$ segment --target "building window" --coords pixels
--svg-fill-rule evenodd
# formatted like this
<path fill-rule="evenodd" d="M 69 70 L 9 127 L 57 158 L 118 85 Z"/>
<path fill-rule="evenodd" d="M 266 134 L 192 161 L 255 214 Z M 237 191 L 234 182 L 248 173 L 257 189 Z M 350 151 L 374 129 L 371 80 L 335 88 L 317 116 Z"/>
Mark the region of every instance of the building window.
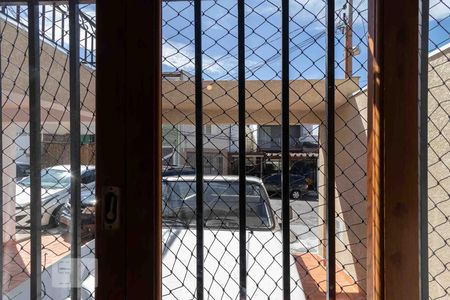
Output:
<path fill-rule="evenodd" d="M 204 130 L 204 134 L 207 135 L 211 135 L 212 133 L 212 125 L 208 124 L 206 126 L 205 124 Z"/>
<path fill-rule="evenodd" d="M 203 160 L 204 170 L 203 168 L 204 174 L 205 175 L 216 175 L 220 174 L 223 175 L 224 173 L 224 160 L 225 162 L 223 155 L 216 153 L 204 153 Z M 187 155 L 187 165 L 189 165 L 195 168 L 196 164 L 196 156 L 195 158 L 196 153 L 194 152 L 188 152 Z"/>

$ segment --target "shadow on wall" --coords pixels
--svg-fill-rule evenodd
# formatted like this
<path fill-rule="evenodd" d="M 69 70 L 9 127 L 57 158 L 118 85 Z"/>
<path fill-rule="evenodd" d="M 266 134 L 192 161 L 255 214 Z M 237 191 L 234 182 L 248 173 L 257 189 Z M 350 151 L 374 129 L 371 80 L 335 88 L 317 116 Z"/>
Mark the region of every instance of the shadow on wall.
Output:
<path fill-rule="evenodd" d="M 349 99 L 346 103 L 336 109 L 336 155 L 335 159 L 336 167 L 336 211 L 337 215 L 336 238 L 336 252 L 337 266 L 351 276 L 354 281 L 364 293 L 366 289 L 367 251 L 366 241 L 367 229 L 367 138 L 367 90 L 362 90 Z"/>

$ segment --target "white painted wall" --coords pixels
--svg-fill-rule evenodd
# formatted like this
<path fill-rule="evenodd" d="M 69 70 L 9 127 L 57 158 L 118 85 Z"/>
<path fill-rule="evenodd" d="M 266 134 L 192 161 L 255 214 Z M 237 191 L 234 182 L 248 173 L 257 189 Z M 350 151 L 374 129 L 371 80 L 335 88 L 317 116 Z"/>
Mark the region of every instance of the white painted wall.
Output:
<path fill-rule="evenodd" d="M 2 139 L 3 147 L 2 152 L 3 163 L 2 167 L 3 173 L 2 180 L 3 178 L 3 243 L 7 242 L 15 238 L 16 229 L 15 224 L 15 202 L 16 186 L 15 182 L 16 172 L 16 165 L 12 159 L 15 158 L 17 151 L 17 147 L 14 141 L 17 133 L 17 125 L 7 122 L 3 122 L 2 124 L 3 132 Z"/>

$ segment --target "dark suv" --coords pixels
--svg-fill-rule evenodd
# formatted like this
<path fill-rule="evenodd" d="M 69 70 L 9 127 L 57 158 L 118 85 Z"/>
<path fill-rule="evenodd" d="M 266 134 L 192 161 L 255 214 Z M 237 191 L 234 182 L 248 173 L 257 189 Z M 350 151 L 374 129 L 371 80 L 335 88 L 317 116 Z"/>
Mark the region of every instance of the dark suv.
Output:
<path fill-rule="evenodd" d="M 16 165 L 16 178 L 19 179 L 26 177 L 30 175 L 30 165 L 26 163 L 17 162 Z"/>
<path fill-rule="evenodd" d="M 290 198 L 296 200 L 301 199 L 302 195 L 303 194 L 308 191 L 309 187 L 308 181 L 307 181 L 305 176 L 302 175 L 290 174 Z M 281 180 L 282 174 L 280 173 L 275 173 L 264 178 L 263 181 L 268 192 L 271 197 L 280 197 L 282 188 Z"/>

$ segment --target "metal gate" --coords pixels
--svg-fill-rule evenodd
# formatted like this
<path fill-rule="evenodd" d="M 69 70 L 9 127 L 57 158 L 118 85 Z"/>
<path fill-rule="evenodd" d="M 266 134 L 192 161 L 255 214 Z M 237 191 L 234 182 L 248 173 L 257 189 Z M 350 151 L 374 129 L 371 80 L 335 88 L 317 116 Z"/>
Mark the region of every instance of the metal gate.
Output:
<path fill-rule="evenodd" d="M 4 299 L 38 299 L 93 298 L 95 285 L 95 261 L 92 238 L 96 227 L 86 228 L 86 216 L 95 216 L 95 70 L 95 5 L 81 4 L 76 1 L 47 5 L 38 1 L 15 1 L 13 6 L 3 1 L 0 9 L 1 35 L 2 154 L 1 161 L 3 171 L 1 201 L 3 212 L 0 216 L 3 226 L 0 232 L 3 241 L 1 282 Z"/>
<path fill-rule="evenodd" d="M 198 0 L 194 1 L 168 0 L 162 3 L 162 62 L 163 212 L 163 299 L 310 299 L 327 298 L 360 299 L 366 297 L 367 113 L 367 1 L 281 0 Z M 1 214 L 3 248 L 2 255 L 2 294 L 5 299 L 36 299 L 95 298 L 95 129 L 96 27 L 95 4 L 73 1 L 50 4 L 46 1 L 3 1 L 0 12 L 1 48 L 2 141 Z M 422 281 L 424 297 L 443 299 L 449 296 L 448 243 L 448 132 L 448 80 L 450 4 L 447 0 L 422 1 L 422 64 L 421 108 L 422 160 L 421 195 L 429 200 L 422 202 Z"/>
<path fill-rule="evenodd" d="M 163 299 L 197 298 L 226 299 L 310 299 L 341 296 L 352 299 L 365 297 L 366 247 L 366 183 L 367 95 L 364 87 L 367 81 L 367 3 L 363 1 L 329 2 L 321 1 L 167 1 L 163 3 L 163 165 Z"/>

